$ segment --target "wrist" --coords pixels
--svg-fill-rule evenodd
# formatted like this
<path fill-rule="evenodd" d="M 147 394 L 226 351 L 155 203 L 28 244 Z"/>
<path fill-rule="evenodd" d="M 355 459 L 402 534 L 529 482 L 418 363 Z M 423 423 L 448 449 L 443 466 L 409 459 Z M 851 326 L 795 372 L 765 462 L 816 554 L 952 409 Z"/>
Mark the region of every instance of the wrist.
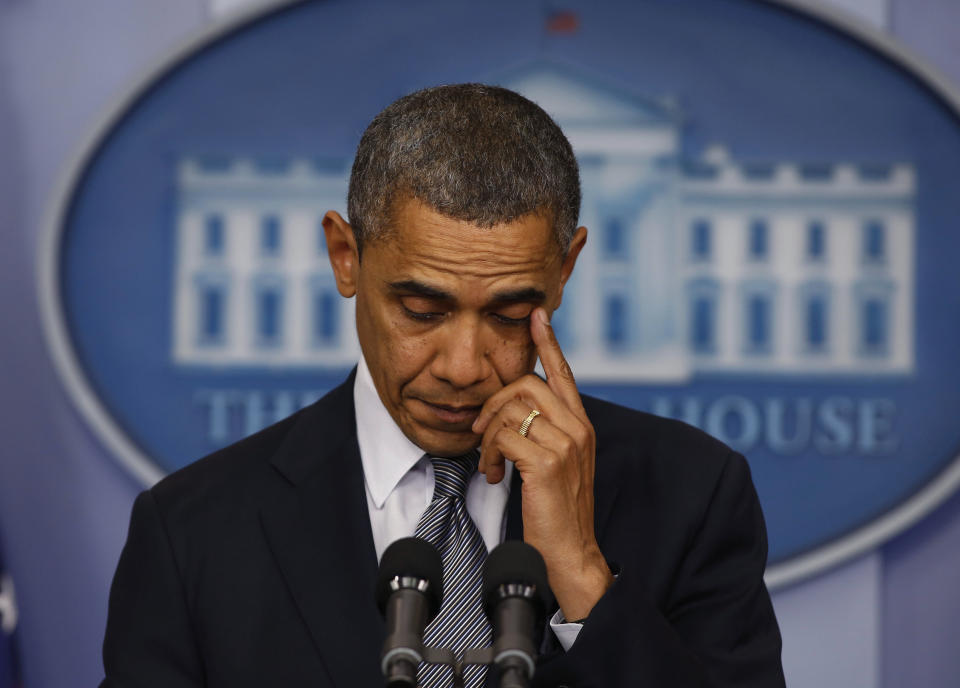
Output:
<path fill-rule="evenodd" d="M 590 614 L 596 604 L 614 582 L 614 577 L 601 553 L 597 550 L 584 558 L 583 562 L 578 566 L 564 566 L 558 567 L 562 572 L 555 576 L 549 568 L 551 587 L 565 619 L 570 623 L 582 623 Z"/>

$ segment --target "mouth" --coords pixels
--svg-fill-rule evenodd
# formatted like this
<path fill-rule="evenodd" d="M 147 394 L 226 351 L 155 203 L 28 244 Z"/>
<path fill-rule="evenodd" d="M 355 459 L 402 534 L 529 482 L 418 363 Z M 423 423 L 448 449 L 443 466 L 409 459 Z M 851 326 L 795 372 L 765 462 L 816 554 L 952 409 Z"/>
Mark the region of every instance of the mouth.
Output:
<path fill-rule="evenodd" d="M 430 413 L 435 418 L 445 425 L 456 426 L 462 426 L 450 429 L 469 429 L 480 412 L 482 405 L 452 405 L 432 403 L 423 400 L 419 400 Z"/>

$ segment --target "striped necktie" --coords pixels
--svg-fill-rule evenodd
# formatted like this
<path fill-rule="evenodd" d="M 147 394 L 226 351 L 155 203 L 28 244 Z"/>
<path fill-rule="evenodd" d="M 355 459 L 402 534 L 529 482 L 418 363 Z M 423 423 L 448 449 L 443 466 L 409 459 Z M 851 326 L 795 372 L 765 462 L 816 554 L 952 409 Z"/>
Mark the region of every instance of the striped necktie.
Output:
<path fill-rule="evenodd" d="M 420 518 L 415 534 L 434 545 L 440 553 L 443 561 L 443 599 L 440 612 L 424 631 L 425 645 L 452 649 L 460 660 L 466 648 L 488 646 L 492 640 L 491 628 L 483 610 L 481 597 L 482 567 L 487 555 L 487 550 L 481 535 L 466 509 L 465 498 L 467 486 L 477 467 L 478 454 L 473 451 L 465 456 L 451 459 L 431 457 L 435 476 L 435 488 L 432 501 Z M 418 682 L 421 688 L 438 688 L 452 685 L 452 671 L 441 665 L 421 664 L 418 670 Z M 482 665 L 470 665 L 464 672 L 465 688 L 479 688 L 485 683 L 486 667 Z"/>

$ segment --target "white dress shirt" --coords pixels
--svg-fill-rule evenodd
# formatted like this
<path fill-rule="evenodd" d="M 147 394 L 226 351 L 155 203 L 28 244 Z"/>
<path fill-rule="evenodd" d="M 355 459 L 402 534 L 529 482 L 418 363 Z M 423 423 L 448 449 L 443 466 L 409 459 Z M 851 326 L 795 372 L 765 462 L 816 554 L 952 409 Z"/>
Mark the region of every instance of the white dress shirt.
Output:
<path fill-rule="evenodd" d="M 365 361 L 361 355 L 354 385 L 354 397 L 358 442 L 364 474 L 367 502 L 378 561 L 389 544 L 401 538 L 412 536 L 421 516 L 432 500 L 434 488 L 434 474 L 431 460 L 399 428 L 380 399 Z M 504 479 L 496 485 L 487 484 L 485 475 L 478 472 L 473 475 L 467 489 L 466 506 L 484 541 L 489 552 L 504 539 L 506 528 L 506 510 L 514 464 L 507 460 Z M 581 628 L 581 624 L 566 623 L 559 610 L 549 622 L 563 648 L 569 651 Z"/>

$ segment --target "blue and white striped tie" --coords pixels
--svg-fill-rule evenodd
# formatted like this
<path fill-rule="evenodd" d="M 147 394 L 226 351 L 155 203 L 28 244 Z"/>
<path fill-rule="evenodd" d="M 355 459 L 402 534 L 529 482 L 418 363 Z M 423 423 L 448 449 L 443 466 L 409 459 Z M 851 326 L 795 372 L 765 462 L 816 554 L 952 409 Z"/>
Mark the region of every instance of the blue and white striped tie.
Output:
<path fill-rule="evenodd" d="M 439 615 L 425 628 L 424 639 L 425 645 L 452 649 L 460 660 L 466 648 L 488 646 L 492 640 L 492 632 L 482 606 L 482 567 L 487 555 L 487 550 L 481 535 L 466 509 L 465 498 L 467 485 L 477 468 L 478 454 L 474 451 L 467 455 L 452 459 L 431 457 L 435 476 L 435 488 L 432 501 L 420 518 L 415 535 L 428 541 L 439 550 L 443 563 L 443 599 Z M 452 671 L 441 665 L 421 664 L 418 670 L 418 682 L 421 688 L 438 688 L 452 685 Z M 464 685 L 468 688 L 480 688 L 485 682 L 486 666 L 472 664 L 464 671 Z"/>

